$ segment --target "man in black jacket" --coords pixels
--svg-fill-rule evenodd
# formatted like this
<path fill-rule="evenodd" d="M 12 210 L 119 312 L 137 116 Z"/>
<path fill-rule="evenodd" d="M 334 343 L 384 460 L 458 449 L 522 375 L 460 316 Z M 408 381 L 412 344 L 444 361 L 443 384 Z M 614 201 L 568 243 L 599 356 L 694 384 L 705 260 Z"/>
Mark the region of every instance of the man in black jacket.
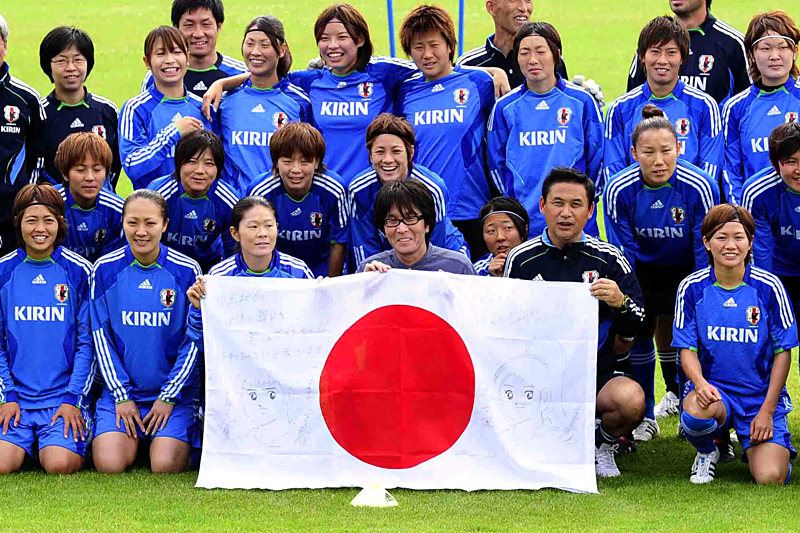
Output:
<path fill-rule="evenodd" d="M 620 437 L 627 434 L 641 422 L 645 408 L 643 391 L 636 381 L 626 375 L 619 361 L 627 354 L 641 326 L 644 315 L 641 290 L 629 263 L 615 246 L 585 235 L 582 231 L 593 212 L 595 191 L 592 181 L 579 171 L 568 168 L 554 168 L 543 182 L 540 208 L 548 225 L 542 234 L 513 249 L 506 260 L 505 277 L 537 281 L 565 281 L 586 283 L 592 295 L 599 300 L 599 346 L 597 360 L 597 387 L 596 416 L 601 420 L 596 429 L 596 474 L 603 477 L 614 477 L 620 474 L 614 459 L 614 447 Z"/>

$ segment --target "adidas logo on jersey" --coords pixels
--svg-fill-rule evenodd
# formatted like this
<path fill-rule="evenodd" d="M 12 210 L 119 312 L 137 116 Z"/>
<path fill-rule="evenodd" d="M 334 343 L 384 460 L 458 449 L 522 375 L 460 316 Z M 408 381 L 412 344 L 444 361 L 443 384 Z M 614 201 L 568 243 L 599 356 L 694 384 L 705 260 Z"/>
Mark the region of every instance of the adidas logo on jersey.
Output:
<path fill-rule="evenodd" d="M 149 279 L 145 279 L 144 281 L 139 284 L 138 288 L 141 289 L 148 289 L 152 290 L 153 288 L 150 282 L 149 283 Z"/>
<path fill-rule="evenodd" d="M 251 108 L 251 113 L 264 113 L 266 112 L 262 105 L 260 104 L 257 105 L 257 106 L 252 109 Z"/>
<path fill-rule="evenodd" d="M 347 86 L 347 82 L 343 81 L 342 81 L 340 82 L 339 82 L 336 88 L 337 90 L 340 89 L 344 88 Z"/>
<path fill-rule="evenodd" d="M 664 208 L 664 204 L 659 200 L 661 199 L 657 199 L 650 207 L 652 209 L 662 209 Z"/>
<path fill-rule="evenodd" d="M 800 206 L 799 206 L 795 208 L 794 211 L 798 213 L 800 213 Z"/>
<path fill-rule="evenodd" d="M 545 281 L 541 274 L 537 274 L 532 280 L 533 281 Z"/>
<path fill-rule="evenodd" d="M 171 119 L 173 123 L 179 121 L 177 120 L 181 120 L 183 118 L 179 111 Z"/>
<path fill-rule="evenodd" d="M 82 121 L 78 118 L 76 118 L 71 124 L 70 128 L 74 129 L 75 128 L 79 128 L 84 127 L 84 125 Z"/>
<path fill-rule="evenodd" d="M 444 91 L 445 89 L 442 84 L 439 83 L 434 86 L 431 91 L 433 93 Z"/>
<path fill-rule="evenodd" d="M 782 113 L 781 112 L 775 104 L 769 111 L 767 114 L 769 116 L 779 115 Z"/>
<path fill-rule="evenodd" d="M 733 308 L 738 307 L 733 297 L 730 297 L 723 305 L 723 306 L 729 308 Z"/>
<path fill-rule="evenodd" d="M 193 210 L 191 211 L 185 215 L 184 219 L 194 220 L 198 219 L 198 217 L 195 211 Z"/>
<path fill-rule="evenodd" d="M 548 110 L 550 109 L 545 100 L 542 101 L 542 102 L 537 105 L 535 109 L 538 110 Z"/>
<path fill-rule="evenodd" d="M 89 231 L 89 229 L 86 223 L 84 222 L 82 222 L 77 228 L 78 231 Z"/>
<path fill-rule="evenodd" d="M 42 284 L 46 284 L 46 280 L 44 278 L 42 274 L 37 275 L 32 281 L 32 284 L 40 285 Z"/>
<path fill-rule="evenodd" d="M 205 91 L 208 89 L 202 80 L 200 82 L 196 84 L 193 88 L 194 91 Z"/>
<path fill-rule="evenodd" d="M 291 214 L 291 216 L 297 216 L 301 214 L 302 214 L 302 212 L 301 208 L 298 207 L 298 208 L 294 210 Z"/>

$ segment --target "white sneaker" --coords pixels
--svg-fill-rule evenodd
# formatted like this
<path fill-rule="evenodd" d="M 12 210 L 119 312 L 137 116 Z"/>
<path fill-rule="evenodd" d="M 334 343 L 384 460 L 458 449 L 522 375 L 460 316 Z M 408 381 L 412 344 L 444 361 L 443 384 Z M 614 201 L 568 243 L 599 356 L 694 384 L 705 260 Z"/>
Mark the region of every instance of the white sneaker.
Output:
<path fill-rule="evenodd" d="M 595 448 L 595 457 L 596 475 L 602 477 L 610 478 L 619 476 L 620 472 L 615 462 L 614 453 L 614 446 L 603 442 L 599 448 Z"/>
<path fill-rule="evenodd" d="M 633 432 L 634 440 L 642 442 L 646 442 L 654 438 L 660 434 L 660 429 L 655 419 L 645 418 L 642 422 Z"/>
<path fill-rule="evenodd" d="M 712 482 L 715 477 L 715 468 L 720 456 L 719 450 L 715 448 L 713 452 L 709 454 L 705 454 L 698 452 L 692 466 L 692 474 L 690 478 L 690 481 L 695 484 L 703 484 Z"/>
<path fill-rule="evenodd" d="M 679 414 L 679 400 L 673 392 L 668 391 L 654 409 L 656 418 L 663 418 Z"/>

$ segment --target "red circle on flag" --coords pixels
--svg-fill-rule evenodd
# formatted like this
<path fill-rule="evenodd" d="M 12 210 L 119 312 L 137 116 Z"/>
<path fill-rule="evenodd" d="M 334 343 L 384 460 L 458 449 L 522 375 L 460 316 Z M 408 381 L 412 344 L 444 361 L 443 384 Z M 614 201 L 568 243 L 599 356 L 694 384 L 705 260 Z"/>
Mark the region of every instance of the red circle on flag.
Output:
<path fill-rule="evenodd" d="M 337 443 L 356 458 L 374 466 L 390 469 L 403 469 L 413 467 L 441 454 L 454 445 L 469 424 L 473 408 L 475 393 L 475 374 L 470 355 L 460 335 L 439 316 L 418 307 L 391 304 L 371 311 L 346 330 L 331 350 L 320 377 L 320 406 L 326 424 Z"/>

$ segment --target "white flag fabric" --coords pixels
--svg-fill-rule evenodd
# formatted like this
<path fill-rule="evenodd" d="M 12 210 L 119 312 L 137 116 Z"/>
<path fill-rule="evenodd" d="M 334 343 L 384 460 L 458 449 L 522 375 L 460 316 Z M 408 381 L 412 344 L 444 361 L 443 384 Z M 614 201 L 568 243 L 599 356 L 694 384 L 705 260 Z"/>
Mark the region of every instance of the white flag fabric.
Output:
<path fill-rule="evenodd" d="M 278 489 L 368 486 L 463 490 L 560 488 L 574 491 L 597 492 L 594 464 L 594 435 L 598 306 L 585 284 L 541 282 L 394 270 L 384 274 L 370 273 L 323 280 L 260 279 L 249 277 L 207 277 L 207 296 L 202 305 L 205 346 L 206 390 L 204 441 L 197 487 Z"/>

